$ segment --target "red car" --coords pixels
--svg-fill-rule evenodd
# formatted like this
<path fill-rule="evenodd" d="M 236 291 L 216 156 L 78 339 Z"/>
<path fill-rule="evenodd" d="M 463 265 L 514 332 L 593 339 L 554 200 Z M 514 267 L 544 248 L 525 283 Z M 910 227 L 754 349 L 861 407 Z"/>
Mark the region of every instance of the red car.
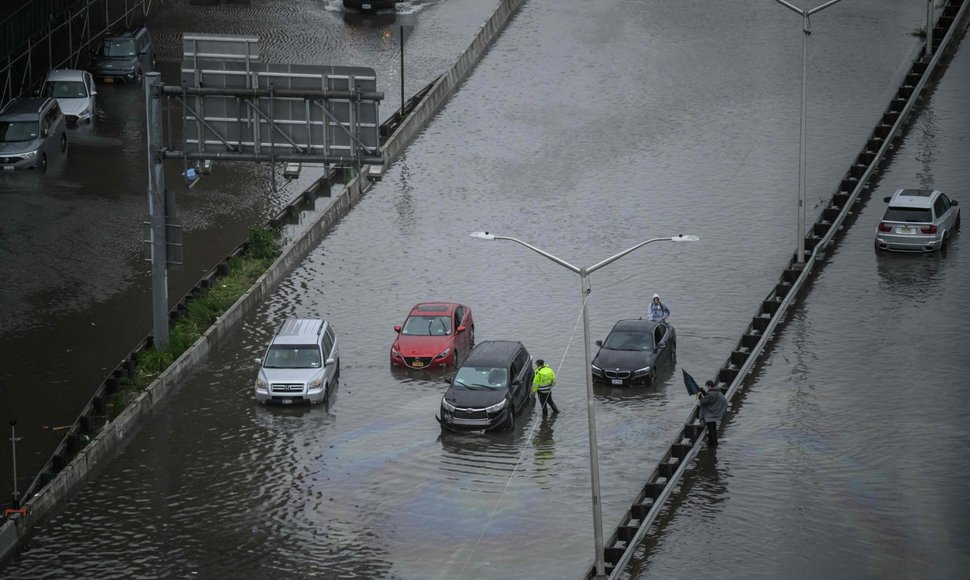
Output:
<path fill-rule="evenodd" d="M 455 366 L 460 362 L 462 354 L 468 354 L 474 345 L 474 323 L 471 309 L 466 305 L 444 302 L 428 302 L 415 305 L 402 325 L 393 327 L 398 335 L 390 350 L 390 360 L 392 367 L 416 369 L 433 368 L 445 368 L 449 366 Z"/>

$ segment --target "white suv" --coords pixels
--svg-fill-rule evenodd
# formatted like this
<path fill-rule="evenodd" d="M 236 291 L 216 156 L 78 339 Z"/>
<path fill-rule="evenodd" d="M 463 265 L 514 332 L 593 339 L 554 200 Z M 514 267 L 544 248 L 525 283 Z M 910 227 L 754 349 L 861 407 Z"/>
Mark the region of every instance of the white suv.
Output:
<path fill-rule="evenodd" d="M 914 252 L 932 252 L 939 249 L 944 253 L 951 235 L 960 228 L 960 216 L 958 202 L 950 199 L 943 191 L 924 189 L 899 189 L 893 196 L 884 198 L 889 204 L 875 234 L 875 245 L 877 249 Z"/>
<path fill-rule="evenodd" d="M 287 319 L 280 326 L 273 338 L 264 357 L 256 360 L 260 367 L 255 386 L 255 399 L 261 403 L 293 404 L 297 402 L 316 404 L 326 401 L 339 376 L 339 351 L 336 337 L 332 327 L 327 321 L 319 319 Z"/>

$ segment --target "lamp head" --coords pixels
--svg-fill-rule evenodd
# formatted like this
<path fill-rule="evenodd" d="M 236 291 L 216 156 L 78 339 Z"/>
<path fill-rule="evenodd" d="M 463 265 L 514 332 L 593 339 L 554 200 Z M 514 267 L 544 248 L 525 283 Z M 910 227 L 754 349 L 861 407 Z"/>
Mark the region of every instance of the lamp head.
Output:
<path fill-rule="evenodd" d="M 701 239 L 695 235 L 678 235 L 670 238 L 671 242 L 687 242 L 698 241 Z"/>
<path fill-rule="evenodd" d="M 493 241 L 496 237 L 488 232 L 474 232 L 469 234 L 470 237 L 486 240 Z"/>

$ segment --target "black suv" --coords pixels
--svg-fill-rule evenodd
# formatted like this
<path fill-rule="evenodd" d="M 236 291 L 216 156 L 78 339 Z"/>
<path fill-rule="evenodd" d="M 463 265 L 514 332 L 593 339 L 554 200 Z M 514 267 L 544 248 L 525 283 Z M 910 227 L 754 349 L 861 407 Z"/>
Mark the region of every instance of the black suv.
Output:
<path fill-rule="evenodd" d="M 116 79 L 139 82 L 145 72 L 154 71 L 156 62 L 154 47 L 148 30 L 143 26 L 136 29 L 105 37 L 95 57 L 91 73 L 97 78 L 102 79 L 106 82 L 112 82 Z"/>
<path fill-rule="evenodd" d="M 516 415 L 533 401 L 531 394 L 534 372 L 531 356 L 522 343 L 517 341 L 484 341 L 474 347 L 452 380 L 448 380 L 450 386 L 441 400 L 440 414 L 437 418 L 443 429 L 459 431 L 483 431 L 504 427 L 510 430 L 514 428 Z"/>

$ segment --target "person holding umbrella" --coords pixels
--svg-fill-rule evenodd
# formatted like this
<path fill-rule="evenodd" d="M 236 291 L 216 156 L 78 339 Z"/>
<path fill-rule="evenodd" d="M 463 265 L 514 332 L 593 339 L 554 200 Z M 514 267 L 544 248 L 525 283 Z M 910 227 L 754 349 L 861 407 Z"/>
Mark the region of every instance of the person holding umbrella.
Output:
<path fill-rule="evenodd" d="M 717 433 L 717 422 L 721 421 L 727 409 L 728 404 L 726 398 L 719 388 L 715 388 L 714 381 L 708 380 L 703 388 L 697 392 L 697 397 L 699 401 L 699 417 L 702 423 L 706 424 L 708 446 L 712 448 L 716 448 L 718 444 Z"/>

